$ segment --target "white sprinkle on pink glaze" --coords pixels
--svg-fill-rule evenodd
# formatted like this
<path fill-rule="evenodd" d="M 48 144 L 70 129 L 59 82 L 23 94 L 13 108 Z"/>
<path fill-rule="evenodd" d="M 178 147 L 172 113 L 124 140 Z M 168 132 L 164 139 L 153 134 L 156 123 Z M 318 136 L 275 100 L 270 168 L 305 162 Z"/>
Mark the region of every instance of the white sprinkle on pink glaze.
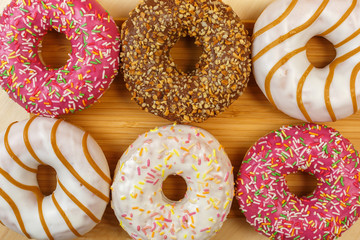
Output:
<path fill-rule="evenodd" d="M 73 112 L 87 108 L 100 98 L 118 73 L 120 43 L 118 27 L 106 11 L 94 0 L 71 1 L 59 0 L 26 1 L 20 0 L 14 0 L 5 9 L 0 19 L 0 85 L 8 93 L 9 97 L 19 104 L 29 112 L 34 114 L 52 117 Z M 64 34 L 71 43 L 72 51 L 65 65 L 58 69 L 47 68 L 41 63 L 38 52 L 43 37 L 50 29 Z"/>
<path fill-rule="evenodd" d="M 297 240 L 334 239 L 338 237 L 345 231 L 358 219 L 360 211 L 360 170 L 358 153 L 350 142 L 337 131 L 324 125 L 305 124 L 297 126 L 285 126 L 261 138 L 250 148 L 243 161 L 237 179 L 237 188 L 236 197 L 248 221 L 256 230 L 273 239 L 292 239 Z M 318 181 L 318 186 L 309 196 L 298 197 L 290 192 L 285 179 L 287 175 L 299 171 L 303 171 L 315 176 Z"/>

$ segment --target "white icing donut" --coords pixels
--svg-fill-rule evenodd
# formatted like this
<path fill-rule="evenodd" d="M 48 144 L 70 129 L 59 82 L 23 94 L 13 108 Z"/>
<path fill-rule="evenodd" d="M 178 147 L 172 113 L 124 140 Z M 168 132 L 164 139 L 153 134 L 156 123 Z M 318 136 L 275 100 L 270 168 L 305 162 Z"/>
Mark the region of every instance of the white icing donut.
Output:
<path fill-rule="evenodd" d="M 83 235 L 90 230 L 100 221 L 109 200 L 109 188 L 111 181 L 107 161 L 100 147 L 89 134 L 70 124 L 60 120 L 37 117 L 11 124 L 0 137 L 0 220 L 4 225 L 29 238 L 44 239 L 69 239 Z M 55 191 L 50 196 L 43 196 L 39 188 L 37 180 L 37 169 L 38 165 L 48 165 L 55 169 L 57 174 L 57 185 Z"/>
<path fill-rule="evenodd" d="M 210 134 L 202 129 L 181 125 L 169 126 L 152 130 L 142 135 L 131 145 L 123 155 L 118 163 L 112 188 L 112 206 L 121 225 L 133 239 L 208 239 L 220 229 L 230 209 L 234 193 L 232 166 L 230 161 L 219 142 Z M 170 201 L 162 192 L 162 183 L 170 175 L 175 175 L 183 177 L 187 184 L 187 191 L 184 198 L 179 201 Z"/>
<path fill-rule="evenodd" d="M 359 45 L 360 37 L 360 3 L 356 0 L 345 1 L 341 0 L 278 0 L 269 5 L 260 16 L 255 24 L 253 40 L 253 61 L 255 78 L 259 86 L 272 104 L 285 113 L 293 117 L 311 122 L 318 122 L 333 121 L 349 116 L 359 109 L 358 102 L 360 98 L 359 72 L 360 68 L 360 49 Z M 336 50 L 336 57 L 330 64 L 323 68 L 316 68 L 307 60 L 305 45 L 313 36 L 322 36 L 333 44 Z"/>

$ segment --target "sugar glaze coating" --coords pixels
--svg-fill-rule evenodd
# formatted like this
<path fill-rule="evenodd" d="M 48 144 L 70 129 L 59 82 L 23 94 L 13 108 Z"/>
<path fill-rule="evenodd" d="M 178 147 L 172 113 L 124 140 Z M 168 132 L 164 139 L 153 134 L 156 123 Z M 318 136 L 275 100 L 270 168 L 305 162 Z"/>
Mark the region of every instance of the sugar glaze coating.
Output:
<path fill-rule="evenodd" d="M 29 120 L 11 124 L 0 136 L 0 221 L 9 228 L 29 238 L 42 239 L 71 239 L 79 237 L 92 229 L 101 219 L 109 200 L 109 189 L 111 182 L 108 164 L 100 147 L 89 134 L 70 124 L 61 120 L 39 117 L 34 117 Z M 55 191 L 50 196 L 43 196 L 39 188 L 37 180 L 37 169 L 39 165 L 48 165 L 55 169 L 57 176 L 57 185 Z"/>
<path fill-rule="evenodd" d="M 204 130 L 195 127 L 180 125 L 171 125 L 152 130 L 142 135 L 128 148 L 121 158 L 116 168 L 114 181 L 112 187 L 112 206 L 121 225 L 133 239 L 199 239 L 208 239 L 220 229 L 230 210 L 234 192 L 232 167 L 231 163 L 219 142 L 210 134 Z M 166 177 L 173 174 L 183 177 L 187 184 L 187 191 L 185 197 L 179 201 L 171 201 L 163 195 L 162 184 Z"/>
<path fill-rule="evenodd" d="M 337 131 L 323 125 L 306 124 L 297 126 L 285 126 L 259 139 L 248 151 L 241 166 L 237 180 L 236 198 L 248 221 L 256 230 L 273 239 L 294 239 L 299 240 L 336 239 L 345 231 L 359 218 L 360 210 L 360 160 L 357 152 L 349 140 L 345 138 Z M 290 192 L 285 179 L 287 175 L 298 171 L 303 171 L 315 176 L 318 181 L 318 186 L 309 196 L 298 197 Z"/>
<path fill-rule="evenodd" d="M 29 112 L 33 114 L 52 117 L 85 109 L 91 105 L 104 94 L 118 72 L 120 44 L 118 28 L 113 20 L 97 1 L 93 0 L 70 1 L 64 0 L 46 0 L 40 1 L 30 0 L 13 0 L 5 9 L 0 19 L 0 85 L 8 94 L 11 98 Z M 64 34 L 71 44 L 72 50 L 65 65 L 57 69 L 45 67 L 40 60 L 39 51 L 43 38 L 51 29 Z"/>
<path fill-rule="evenodd" d="M 292 117 L 310 122 L 321 122 L 334 121 L 347 117 L 355 112 L 360 108 L 358 103 L 360 96 L 359 84 L 360 58 L 360 48 L 357 44 L 360 40 L 360 2 L 356 0 L 345 1 L 341 0 L 277 0 L 268 6 L 257 20 L 254 29 L 252 55 L 254 70 L 254 75 L 257 83 L 270 102 L 280 110 Z M 334 45 L 336 52 L 336 57 L 331 63 L 323 68 L 316 68 L 308 60 L 306 54 L 306 43 L 314 36 L 324 37 Z"/>

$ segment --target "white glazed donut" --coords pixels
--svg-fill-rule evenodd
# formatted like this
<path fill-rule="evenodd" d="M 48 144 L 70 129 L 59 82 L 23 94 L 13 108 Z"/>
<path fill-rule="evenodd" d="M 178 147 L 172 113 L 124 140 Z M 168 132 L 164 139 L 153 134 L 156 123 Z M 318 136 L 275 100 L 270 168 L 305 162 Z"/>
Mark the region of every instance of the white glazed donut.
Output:
<path fill-rule="evenodd" d="M 118 163 L 112 188 L 112 206 L 121 225 L 133 239 L 158 239 L 210 239 L 221 227 L 230 209 L 234 193 L 232 166 L 230 161 L 219 142 L 205 130 L 189 126 L 179 125 L 171 125 L 152 130 L 142 135 L 131 145 L 123 155 Z M 170 175 L 178 175 L 184 178 L 187 184 L 187 191 L 184 198 L 179 201 L 170 201 L 162 192 L 162 183 Z"/>
<path fill-rule="evenodd" d="M 89 134 L 66 122 L 49 118 L 35 117 L 27 120 L 11 124 L 0 136 L 0 220 L 4 225 L 29 238 L 44 239 L 69 239 L 80 236 L 91 230 L 101 219 L 109 199 L 109 189 L 111 181 L 107 161 L 100 147 Z M 57 174 L 57 185 L 55 191 L 50 196 L 43 196 L 39 188 L 37 180 L 37 169 L 39 165 L 48 165 L 55 169 Z"/>
<path fill-rule="evenodd" d="M 283 112 L 295 118 L 313 122 L 333 121 L 349 116 L 359 109 L 358 103 L 360 96 L 359 74 L 360 66 L 360 49 L 359 45 L 360 37 L 360 3 L 356 0 L 277 0 L 268 6 L 258 19 L 255 25 L 253 39 L 253 59 L 255 80 L 270 102 Z M 336 57 L 330 64 L 323 68 L 316 68 L 307 60 L 305 45 L 313 36 L 322 36 L 333 44 L 336 50 Z"/>

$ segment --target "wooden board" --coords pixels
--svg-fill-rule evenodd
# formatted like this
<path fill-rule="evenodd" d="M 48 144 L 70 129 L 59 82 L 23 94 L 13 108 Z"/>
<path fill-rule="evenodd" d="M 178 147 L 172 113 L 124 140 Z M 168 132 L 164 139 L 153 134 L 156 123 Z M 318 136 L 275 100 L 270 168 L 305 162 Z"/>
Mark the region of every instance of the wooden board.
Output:
<path fill-rule="evenodd" d="M 265 7 L 269 4 L 276 0 L 223 0 L 223 2 L 230 5 L 236 13 L 238 15 L 243 19 L 257 19 L 257 18 Z M 141 0 L 98 0 L 103 6 L 112 16 L 120 18 L 127 18 L 129 13 Z"/>
<path fill-rule="evenodd" d="M 118 160 L 126 148 L 141 134 L 149 129 L 171 123 L 166 120 L 140 110 L 137 104 L 131 100 L 130 93 L 126 90 L 121 73 L 115 80 L 111 87 L 101 99 L 101 101 L 85 111 L 63 117 L 66 120 L 90 132 L 100 145 L 105 153 L 112 173 Z M 280 112 L 269 103 L 260 90 L 252 77 L 245 94 L 232 104 L 228 110 L 216 117 L 199 124 L 192 124 L 205 129 L 211 133 L 222 143 L 232 162 L 236 174 L 247 150 L 257 139 L 271 131 L 284 125 L 301 123 L 301 121 L 291 118 Z M 228 219 L 221 230 L 214 238 L 218 240 L 222 239 L 235 240 L 241 239 L 252 240 L 263 240 L 268 239 L 259 234 L 246 222 L 244 217 L 238 209 L 238 203 L 234 201 Z M 131 239 L 121 228 L 110 207 L 108 207 L 102 220 L 93 230 L 79 239 Z M 45 62 L 53 66 L 58 65 L 66 59 L 65 52 L 70 50 L 65 39 L 50 33 L 45 42 L 42 55 Z M 360 151 L 360 114 L 358 113 L 350 117 L 328 125 L 337 129 L 346 137 L 350 139 L 356 148 Z M 198 53 L 202 49 L 191 47 L 190 39 L 179 41 L 171 53 L 181 69 L 187 69 L 192 67 L 194 60 L 194 51 Z M 13 103 L 7 100 L 1 94 L 0 103 L 0 127 L 2 131 L 12 119 L 20 120 L 29 116 L 24 111 Z M 311 191 L 314 187 L 314 180 L 306 175 L 295 175 L 287 178 L 291 190 L 297 194 L 304 194 Z M 326 62 L 330 56 L 322 53 L 321 40 L 318 39 L 308 46 L 309 58 L 314 62 Z M 38 178 L 44 192 L 49 193 L 55 186 L 53 173 L 46 168 L 42 168 Z M 339 240 L 360 240 L 360 220 L 342 236 Z M 25 238 L 1 225 L 0 230 L 0 239 L 10 240 L 20 240 Z M 170 198 L 178 198 L 177 179 L 168 183 L 164 191 L 168 192 Z M 254 21 L 245 21 L 247 28 L 251 34 Z M 116 21 L 120 25 L 122 21 Z"/>

